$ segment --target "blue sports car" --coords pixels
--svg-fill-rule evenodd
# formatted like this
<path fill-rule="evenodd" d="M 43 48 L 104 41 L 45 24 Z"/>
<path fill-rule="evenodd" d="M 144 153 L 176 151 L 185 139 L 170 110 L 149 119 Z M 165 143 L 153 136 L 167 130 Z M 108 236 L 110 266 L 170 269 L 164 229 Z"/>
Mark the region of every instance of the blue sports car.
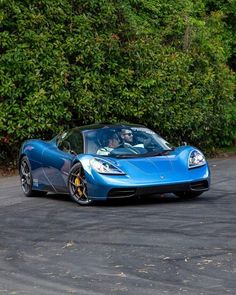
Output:
<path fill-rule="evenodd" d="M 169 143 L 151 130 L 141 125 L 127 124 L 96 124 L 74 128 L 59 135 L 49 141 L 38 140 L 34 139 L 24 142 L 20 150 L 19 163 L 19 168 L 22 190 L 27 197 L 47 195 L 47 192 L 68 193 L 74 201 L 81 205 L 87 205 L 96 200 L 104 200 L 116 198 L 124 198 L 136 196 L 143 196 L 154 194 L 173 193 L 182 198 L 191 198 L 196 197 L 209 189 L 210 183 L 210 173 L 208 165 L 204 156 L 200 150 L 191 146 L 171 147 Z"/>

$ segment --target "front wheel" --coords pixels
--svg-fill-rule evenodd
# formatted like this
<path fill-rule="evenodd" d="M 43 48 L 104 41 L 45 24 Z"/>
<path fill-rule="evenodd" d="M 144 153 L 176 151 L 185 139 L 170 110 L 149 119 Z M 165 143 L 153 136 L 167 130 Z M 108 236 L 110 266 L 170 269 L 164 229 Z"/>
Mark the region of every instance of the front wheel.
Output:
<path fill-rule="evenodd" d="M 81 164 L 82 163 L 76 163 L 71 169 L 69 174 L 68 181 L 68 187 L 71 198 L 74 201 L 80 205 L 88 205 L 92 203 L 92 200 L 88 198 L 87 189 L 87 185 L 85 176 L 83 168 Z"/>
<path fill-rule="evenodd" d="M 183 199 L 192 199 L 197 197 L 201 195 L 203 192 L 188 191 L 185 191 L 181 192 L 175 192 L 174 194 L 179 197 Z"/>
<path fill-rule="evenodd" d="M 22 190 L 26 197 L 34 197 L 39 196 L 37 197 L 44 196 L 48 193 L 47 192 L 41 191 L 37 191 L 32 189 L 33 184 L 33 180 L 30 163 L 27 157 L 25 156 L 23 156 L 20 161 L 19 170 L 20 178 L 21 182 L 21 186 Z"/>

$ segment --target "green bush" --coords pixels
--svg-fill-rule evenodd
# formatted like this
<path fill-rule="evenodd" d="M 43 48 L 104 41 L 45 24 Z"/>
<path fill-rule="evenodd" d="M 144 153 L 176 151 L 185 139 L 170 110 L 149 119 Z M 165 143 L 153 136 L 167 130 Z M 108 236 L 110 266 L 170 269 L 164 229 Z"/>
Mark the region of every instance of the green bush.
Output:
<path fill-rule="evenodd" d="M 12 153 L 24 139 L 37 137 L 48 138 L 62 129 L 75 124 L 83 124 L 104 121 L 116 122 L 123 121 L 143 123 L 154 129 L 174 143 L 184 140 L 202 147 L 210 149 L 224 145 L 229 145 L 235 136 L 235 121 L 236 115 L 234 97 L 235 74 L 226 64 L 232 60 L 233 43 L 229 25 L 226 29 L 225 17 L 227 13 L 226 8 L 215 8 L 210 1 L 200 1 L 126 0 L 122 1 L 108 0 L 75 1 L 61 0 L 19 1 L 1 1 L 1 43 L 0 72 L 1 76 L 0 95 L 0 146 L 2 158 Z"/>

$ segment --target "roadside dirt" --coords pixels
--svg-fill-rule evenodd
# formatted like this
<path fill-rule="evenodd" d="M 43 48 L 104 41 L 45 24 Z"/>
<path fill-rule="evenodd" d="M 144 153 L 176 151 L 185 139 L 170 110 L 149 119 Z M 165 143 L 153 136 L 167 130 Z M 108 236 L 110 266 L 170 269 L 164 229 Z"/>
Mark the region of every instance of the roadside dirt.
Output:
<path fill-rule="evenodd" d="M 18 169 L 17 169 L 14 167 L 0 167 L 0 177 L 4 177 L 13 176 L 18 174 Z"/>

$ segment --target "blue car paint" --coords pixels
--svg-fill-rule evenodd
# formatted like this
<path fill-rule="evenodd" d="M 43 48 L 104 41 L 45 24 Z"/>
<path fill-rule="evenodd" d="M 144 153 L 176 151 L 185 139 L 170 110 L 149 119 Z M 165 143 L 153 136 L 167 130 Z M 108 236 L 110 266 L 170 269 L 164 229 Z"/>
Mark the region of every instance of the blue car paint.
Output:
<path fill-rule="evenodd" d="M 168 155 L 149 157 L 145 157 L 122 159 L 100 156 L 93 154 L 80 154 L 76 156 L 61 150 L 57 147 L 56 139 L 47 142 L 40 140 L 28 140 L 22 146 L 20 153 L 20 157 L 26 155 L 30 161 L 33 179 L 33 190 L 39 190 L 63 193 L 68 193 L 67 182 L 70 169 L 78 160 L 82 164 L 86 177 L 88 194 L 91 199 L 95 199 L 106 200 L 110 190 L 116 188 L 150 187 L 159 185 L 178 184 L 204 180 L 210 181 L 210 172 L 208 164 L 192 169 L 188 169 L 188 160 L 190 152 L 195 148 L 189 146 L 185 146 L 177 148 Z M 111 162 L 123 171 L 126 175 L 112 175 L 100 174 L 91 167 L 90 160 L 95 157 L 104 159 Z"/>
<path fill-rule="evenodd" d="M 126 173 L 125 175 L 109 175 L 97 173 L 91 166 L 89 161 L 95 156 L 93 155 L 81 156 L 79 159 L 85 169 L 87 182 L 88 182 L 88 193 L 91 199 L 106 199 L 109 191 L 113 188 L 121 188 L 128 187 L 132 188 L 145 187 L 150 187 L 160 185 L 164 185 L 182 183 L 205 180 L 209 181 L 210 175 L 208 164 L 194 169 L 188 169 L 187 163 L 189 154 L 193 149 L 192 147 L 185 147 L 173 152 L 168 156 L 162 156 L 146 158 L 119 159 L 109 158 L 105 158 Z"/>
<path fill-rule="evenodd" d="M 64 152 L 58 149 L 54 142 L 45 142 L 38 140 L 29 140 L 23 144 L 20 153 L 22 155 L 26 155 L 30 161 L 32 174 L 33 178 L 33 190 L 39 190 L 50 191 L 64 193 L 68 193 L 67 184 L 67 180 L 70 169 L 75 156 Z"/>

